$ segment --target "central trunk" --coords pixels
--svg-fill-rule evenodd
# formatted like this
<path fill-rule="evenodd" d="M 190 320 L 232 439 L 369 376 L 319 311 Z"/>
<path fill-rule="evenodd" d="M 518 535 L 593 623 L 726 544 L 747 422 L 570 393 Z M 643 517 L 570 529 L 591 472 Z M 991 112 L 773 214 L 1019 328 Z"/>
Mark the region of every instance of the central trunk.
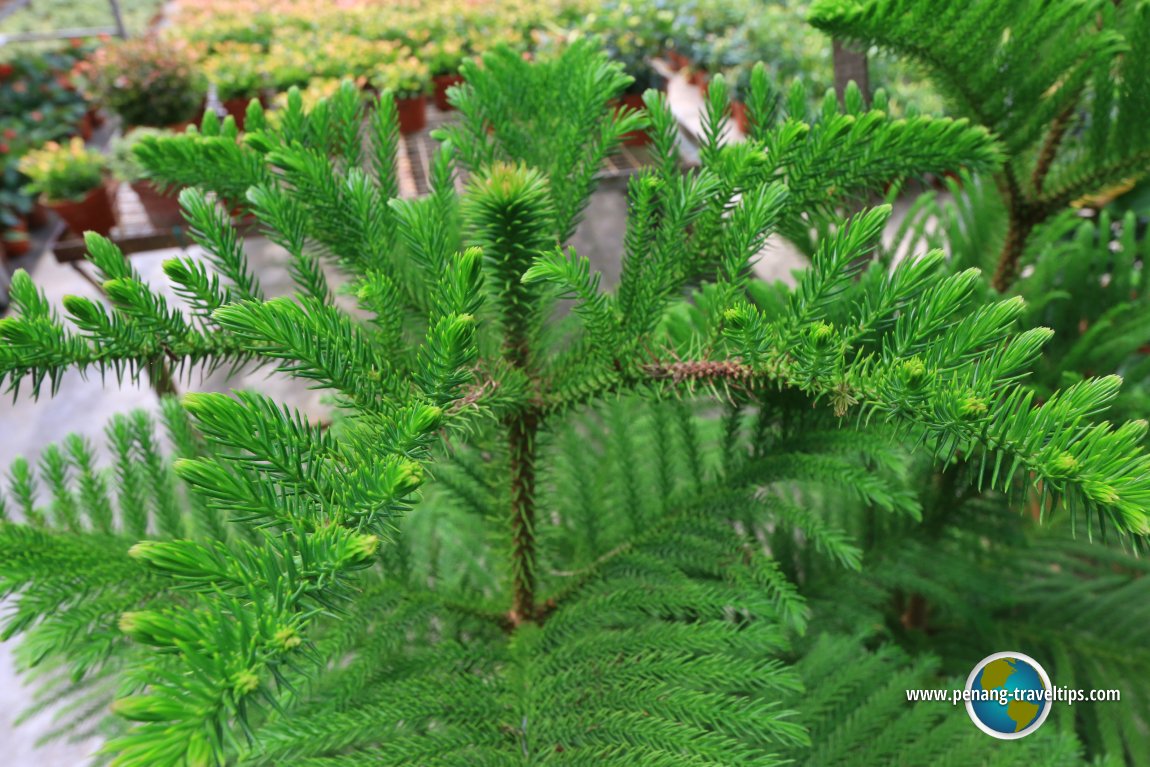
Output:
<path fill-rule="evenodd" d="M 508 424 L 511 479 L 511 514 L 513 585 L 512 623 L 516 625 L 535 618 L 536 562 L 535 529 L 535 448 L 539 417 L 532 409 L 513 416 Z"/>

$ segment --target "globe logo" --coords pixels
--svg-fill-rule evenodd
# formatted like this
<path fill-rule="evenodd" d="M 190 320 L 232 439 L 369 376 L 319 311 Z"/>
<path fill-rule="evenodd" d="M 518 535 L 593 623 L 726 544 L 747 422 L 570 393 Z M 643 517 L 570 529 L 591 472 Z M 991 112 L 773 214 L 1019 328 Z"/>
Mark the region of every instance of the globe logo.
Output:
<path fill-rule="evenodd" d="M 974 724 L 987 734 L 1003 740 L 1019 739 L 1036 731 L 1046 719 L 1051 710 L 1052 690 L 1050 678 L 1040 664 L 1025 654 L 1014 652 L 1000 652 L 988 656 L 977 664 L 966 681 L 966 709 Z"/>

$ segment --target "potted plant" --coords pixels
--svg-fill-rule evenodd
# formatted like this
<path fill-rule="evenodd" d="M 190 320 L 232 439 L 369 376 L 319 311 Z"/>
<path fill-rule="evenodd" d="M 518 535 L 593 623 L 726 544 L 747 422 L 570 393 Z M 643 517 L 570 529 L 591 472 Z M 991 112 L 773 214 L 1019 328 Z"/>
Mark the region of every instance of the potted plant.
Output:
<path fill-rule="evenodd" d="M 293 87 L 306 88 L 312 78 L 319 76 L 316 59 L 323 54 L 313 36 L 305 36 L 300 30 L 291 29 L 276 33 L 263 60 L 263 67 L 276 91 L 284 92 Z"/>
<path fill-rule="evenodd" d="M 620 105 L 626 107 L 637 110 L 645 110 L 645 105 L 642 98 L 644 92 L 649 89 L 666 90 L 666 80 L 643 57 L 635 60 L 623 62 L 627 73 L 635 79 L 619 99 Z M 650 139 L 649 134 L 644 130 L 637 130 L 624 135 L 624 144 L 630 146 L 640 146 L 649 143 Z"/>
<path fill-rule="evenodd" d="M 238 128 L 243 130 L 248 105 L 253 98 L 260 100 L 261 104 L 268 105 L 263 93 L 267 81 L 260 67 L 264 53 L 262 45 L 229 41 L 216 44 L 211 53 L 202 60 L 202 71 L 215 88 L 217 96 L 223 107 L 234 119 Z"/>
<path fill-rule="evenodd" d="M 110 196 L 104 182 L 107 163 L 103 155 L 86 148 L 82 140 L 75 137 L 63 145 L 56 142 L 49 142 L 39 149 L 31 151 L 20 160 L 19 170 L 31 179 L 26 190 L 39 195 L 42 204 L 59 214 L 73 233 L 80 234 L 90 230 L 107 236 L 115 224 L 115 216 Z"/>
<path fill-rule="evenodd" d="M 171 131 L 152 128 L 137 128 L 113 142 L 109 164 L 113 176 L 117 181 L 129 184 L 139 198 L 147 218 L 154 229 L 168 229 L 183 224 L 182 215 L 178 200 L 174 195 L 165 193 L 162 188 L 153 183 L 140 163 L 134 151 L 139 142 L 146 137 L 159 137 L 173 135 Z"/>
<path fill-rule="evenodd" d="M 366 80 L 381 62 L 391 61 L 408 53 L 409 49 L 397 40 L 385 40 L 367 39 L 353 34 L 332 33 L 319 36 L 307 50 L 309 72 L 314 76 Z"/>
<path fill-rule="evenodd" d="M 665 78 L 652 66 L 651 60 L 667 49 L 673 30 L 674 13 L 653 6 L 641 8 L 631 3 L 608 0 L 584 20 L 586 30 L 599 35 L 610 58 L 621 64 L 634 81 L 618 99 L 619 105 L 637 110 L 645 110 L 641 95 L 648 89 L 664 90 L 666 86 Z M 645 131 L 639 130 L 624 135 L 625 145 L 640 145 L 648 143 L 649 137 Z"/>
<path fill-rule="evenodd" d="M 706 86 L 711 74 L 721 72 L 741 64 L 749 59 L 748 44 L 744 30 L 740 28 L 734 28 L 722 34 L 709 34 L 697 40 L 691 52 L 692 65 L 688 78 L 690 82 L 698 87 L 706 94 Z"/>
<path fill-rule="evenodd" d="M 452 86 L 463 82 L 458 70 L 465 56 L 463 43 L 458 37 L 443 37 L 433 42 L 423 50 L 433 81 L 435 106 L 442 111 L 450 111 L 452 107 L 448 99 L 447 91 Z"/>
<path fill-rule="evenodd" d="M 199 71 L 190 48 L 178 41 L 158 41 L 152 38 L 141 38 L 103 46 L 76 68 L 86 87 L 105 106 L 120 115 L 126 127 L 147 126 L 180 129 L 197 120 L 202 111 L 206 87 L 205 79 Z"/>
<path fill-rule="evenodd" d="M 8 74 L 0 79 L 0 141 L 9 146 L 9 153 L 21 154 L 16 147 L 37 145 L 48 140 L 58 140 L 91 129 L 85 118 L 87 104 L 72 82 L 69 75 L 70 60 L 54 53 L 35 54 L 29 52 L 4 65 Z"/>
<path fill-rule="evenodd" d="M 31 243 L 26 219 L 12 208 L 0 208 L 0 239 L 3 245 L 3 249 L 9 258 L 16 258 L 24 255 L 29 251 Z"/>
<path fill-rule="evenodd" d="M 379 66 L 371 78 L 371 85 L 381 91 L 389 90 L 393 93 L 398 112 L 399 129 L 401 133 L 408 134 L 418 132 L 426 126 L 426 113 L 427 95 L 430 89 L 430 72 L 427 65 L 414 56 L 408 55 Z"/>
<path fill-rule="evenodd" d="M 0 239 L 3 239 L 9 257 L 17 257 L 26 253 L 30 245 L 28 217 L 33 210 L 33 199 L 22 189 L 28 180 L 17 170 L 17 159 L 13 156 L 0 156 L 0 215 Z"/>

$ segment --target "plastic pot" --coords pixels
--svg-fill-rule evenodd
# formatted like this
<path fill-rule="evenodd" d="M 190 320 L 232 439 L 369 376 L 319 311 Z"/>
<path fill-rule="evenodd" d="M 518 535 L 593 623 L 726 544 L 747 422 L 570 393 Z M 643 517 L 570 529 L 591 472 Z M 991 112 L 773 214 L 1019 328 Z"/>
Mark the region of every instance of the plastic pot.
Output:
<path fill-rule="evenodd" d="M 427 96 L 421 96 L 414 98 L 395 98 L 398 115 L 398 126 L 401 134 L 409 134 L 418 132 L 426 128 L 426 116 Z"/>
<path fill-rule="evenodd" d="M 623 144 L 627 146 L 642 146 L 650 143 L 651 139 L 646 130 L 636 130 L 623 135 Z M 619 100 L 620 104 L 625 107 L 629 107 L 636 110 L 645 111 L 646 107 L 642 99 L 642 94 L 638 93 L 625 93 Z"/>
<path fill-rule="evenodd" d="M 82 200 L 51 201 L 42 199 L 44 206 L 56 212 L 74 234 L 80 235 L 89 230 L 105 236 L 109 235 L 116 222 L 111 197 L 107 188 L 102 185 L 91 190 Z"/>
<path fill-rule="evenodd" d="M 463 82 L 462 76 L 458 74 L 445 74 L 435 76 L 433 80 L 435 88 L 434 95 L 434 102 L 437 108 L 442 111 L 449 111 L 453 109 L 448 100 L 447 90 L 452 86 Z"/>
<path fill-rule="evenodd" d="M 746 135 L 749 130 L 749 122 L 746 109 L 746 105 L 742 102 L 738 101 L 731 101 L 731 110 L 734 123 L 737 128 L 742 134 Z"/>
<path fill-rule="evenodd" d="M 28 234 L 28 224 L 24 221 L 20 221 L 4 232 L 0 239 L 9 258 L 16 258 L 24 255 L 31 249 L 31 240 Z"/>
<path fill-rule="evenodd" d="M 181 210 L 177 197 L 163 194 L 159 189 L 148 180 L 131 182 L 131 187 L 139 198 L 147 218 L 153 229 L 162 230 L 183 225 Z"/>
<path fill-rule="evenodd" d="M 250 102 L 253 98 L 258 98 L 261 104 L 266 108 L 268 101 L 261 95 L 250 97 L 240 97 L 232 98 L 222 101 L 222 105 L 226 112 L 234 118 L 237 127 L 240 131 L 244 131 L 247 108 Z"/>
<path fill-rule="evenodd" d="M 37 200 L 27 218 L 29 229 L 34 230 L 42 228 L 48 225 L 50 220 L 47 210 L 41 202 Z"/>

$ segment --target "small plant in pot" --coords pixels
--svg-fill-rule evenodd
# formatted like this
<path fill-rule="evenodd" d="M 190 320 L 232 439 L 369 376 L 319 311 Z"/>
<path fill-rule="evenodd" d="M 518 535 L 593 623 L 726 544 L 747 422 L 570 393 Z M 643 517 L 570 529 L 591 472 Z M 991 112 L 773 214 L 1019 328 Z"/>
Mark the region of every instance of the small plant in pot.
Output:
<path fill-rule="evenodd" d="M 431 73 L 434 89 L 434 103 L 439 110 L 448 111 L 453 108 L 448 99 L 447 89 L 462 82 L 459 68 L 465 58 L 465 51 L 463 41 L 456 37 L 444 37 L 432 42 L 422 50 Z"/>
<path fill-rule="evenodd" d="M 267 105 L 263 92 L 268 80 L 260 69 L 264 54 L 263 47 L 257 44 L 234 42 L 222 42 L 216 44 L 211 55 L 204 59 L 202 70 L 215 88 L 217 96 L 226 112 L 234 118 L 239 129 L 243 130 L 248 105 L 253 98 L 258 98 L 263 105 Z"/>
<path fill-rule="evenodd" d="M 645 110 L 643 99 L 643 94 L 646 90 L 651 89 L 662 91 L 666 88 L 666 79 L 654 69 L 646 59 L 639 58 L 631 61 L 624 61 L 625 70 L 634 80 L 619 98 L 620 105 L 635 110 Z M 630 146 L 641 146 L 650 142 L 650 137 L 646 130 L 635 130 L 624 135 L 624 144 Z"/>
<path fill-rule="evenodd" d="M 690 79 L 706 95 L 708 82 L 713 74 L 724 72 L 749 60 L 751 57 L 745 31 L 741 28 L 735 28 L 722 35 L 709 35 L 697 41 L 691 57 L 694 63 L 692 67 Z"/>
<path fill-rule="evenodd" d="M 0 241 L 8 258 L 16 258 L 24 255 L 29 251 L 31 244 L 26 218 L 21 214 L 12 208 L 0 206 Z"/>
<path fill-rule="evenodd" d="M 272 108 L 267 115 L 268 122 L 278 128 L 284 112 L 293 97 L 293 93 L 298 92 L 302 107 L 309 111 L 322 101 L 329 99 L 340 91 L 344 82 L 350 83 L 356 88 L 362 91 L 365 103 L 370 102 L 373 95 L 369 89 L 364 89 L 363 83 L 349 78 L 312 78 L 305 87 L 293 86 L 287 91 L 279 93 L 275 97 Z"/>
<path fill-rule="evenodd" d="M 0 236 L 9 257 L 18 257 L 25 254 L 30 247 L 28 216 L 32 213 L 33 199 L 22 190 L 27 180 L 17 169 L 17 159 L 11 156 L 5 157 L 0 156 Z"/>
<path fill-rule="evenodd" d="M 78 76 L 83 78 L 85 86 L 103 105 L 120 115 L 126 129 L 139 126 L 160 127 L 180 130 L 197 121 L 202 112 L 207 83 L 198 68 L 192 50 L 178 41 L 159 41 L 152 38 L 141 38 L 103 46 L 78 67 Z"/>
<path fill-rule="evenodd" d="M 371 85 L 380 91 L 389 90 L 393 93 L 398 113 L 399 129 L 401 133 L 408 134 L 423 130 L 426 125 L 426 115 L 427 95 L 430 90 L 431 80 L 429 67 L 417 58 L 409 55 L 384 64 L 377 68 L 371 79 Z"/>
<path fill-rule="evenodd" d="M 3 153 L 4 145 L 0 142 L 0 211 L 10 211 L 26 223 L 34 208 L 34 200 L 24 189 L 28 179 L 19 171 L 18 166 L 20 158 L 26 149 L 17 154 L 11 153 L 7 154 Z"/>
<path fill-rule="evenodd" d="M 141 140 L 147 137 L 160 137 L 174 135 L 171 131 L 152 128 L 138 128 L 113 142 L 110 163 L 110 168 L 113 176 L 117 181 L 129 184 L 138 197 L 151 226 L 155 229 L 168 229 L 181 225 L 183 221 L 178 200 L 174 194 L 165 194 L 162 188 L 153 183 L 140 163 L 134 151 Z"/>
<path fill-rule="evenodd" d="M 632 3 L 604 2 L 598 13 L 590 15 L 586 22 L 588 31 L 598 36 L 610 58 L 620 64 L 633 81 L 618 99 L 621 106 L 636 110 L 645 110 L 642 95 L 647 89 L 666 90 L 666 79 L 652 66 L 651 61 L 668 47 L 673 27 L 674 15 L 667 11 L 652 7 L 641 11 Z M 624 145 L 642 145 L 649 142 L 649 135 L 643 130 L 637 130 L 624 135 Z"/>
<path fill-rule="evenodd" d="M 92 231 L 107 236 L 115 225 L 115 216 L 110 195 L 105 184 L 106 158 L 98 152 L 87 149 L 78 137 L 65 144 L 49 142 L 39 149 L 31 151 L 20 160 L 19 170 L 31 179 L 25 190 L 38 195 L 42 204 L 60 215 L 72 232 L 78 235 L 86 231 Z"/>

